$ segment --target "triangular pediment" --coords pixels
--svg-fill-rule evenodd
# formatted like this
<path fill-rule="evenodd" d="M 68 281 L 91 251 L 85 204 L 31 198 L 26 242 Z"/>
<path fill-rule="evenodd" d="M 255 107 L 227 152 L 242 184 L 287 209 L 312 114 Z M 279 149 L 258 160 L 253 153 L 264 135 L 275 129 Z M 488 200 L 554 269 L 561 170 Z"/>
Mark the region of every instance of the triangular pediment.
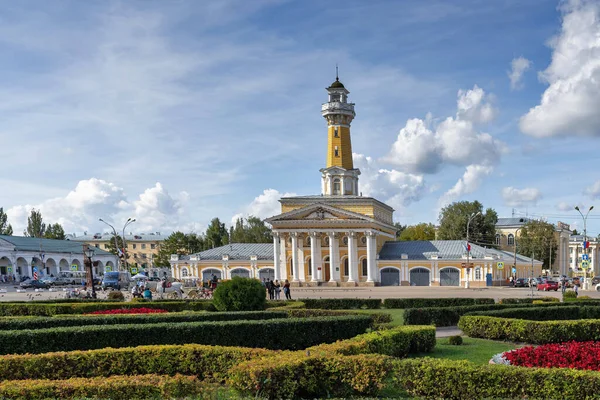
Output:
<path fill-rule="evenodd" d="M 321 203 L 317 203 L 308 206 L 277 215 L 266 220 L 267 222 L 271 224 L 279 222 L 292 221 L 341 221 L 346 220 L 370 222 L 374 222 L 375 220 L 365 215 L 341 209 Z"/>

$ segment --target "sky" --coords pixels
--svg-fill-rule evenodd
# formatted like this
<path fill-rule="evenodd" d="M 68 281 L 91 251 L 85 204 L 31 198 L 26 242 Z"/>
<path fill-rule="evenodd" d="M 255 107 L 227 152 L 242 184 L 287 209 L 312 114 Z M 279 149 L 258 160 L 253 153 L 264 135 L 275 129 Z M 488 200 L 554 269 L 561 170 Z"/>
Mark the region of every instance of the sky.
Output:
<path fill-rule="evenodd" d="M 598 169 L 600 142 L 600 0 L 466 0 L 449 2 L 444 0 L 350 0 L 334 3 L 311 0 L 193 0 L 67 1 L 27 0 L 3 4 L 0 15 L 0 148 L 3 159 L 0 177 L 0 203 L 18 235 L 25 228 L 31 208 L 40 209 L 46 223 L 60 222 L 68 233 L 78 234 L 107 231 L 99 218 L 112 222 L 119 231 L 128 217 L 136 218 L 132 232 L 203 232 L 214 216 L 229 224 L 235 217 L 253 215 L 264 218 L 277 214 L 281 196 L 320 194 L 320 170 L 326 163 L 327 130 L 319 108 L 327 99 L 326 87 L 335 79 L 335 64 L 357 112 L 351 128 L 355 167 L 360 168 L 359 191 L 393 206 L 395 220 L 403 224 L 436 223 L 441 209 L 454 201 L 475 200 L 496 210 L 500 217 L 526 216 L 564 222 L 581 231 L 583 218 L 573 209 L 595 207 L 588 217 L 588 235 L 600 235 L 600 173 Z"/>

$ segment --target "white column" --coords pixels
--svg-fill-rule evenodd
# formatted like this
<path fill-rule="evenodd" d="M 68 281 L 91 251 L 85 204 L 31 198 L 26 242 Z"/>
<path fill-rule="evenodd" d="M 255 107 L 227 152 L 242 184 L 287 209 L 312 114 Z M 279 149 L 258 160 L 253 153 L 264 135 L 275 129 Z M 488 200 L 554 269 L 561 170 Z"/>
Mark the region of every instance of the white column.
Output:
<path fill-rule="evenodd" d="M 357 240 L 356 233 L 351 231 L 348 235 L 348 249 L 349 271 L 349 275 L 348 282 L 359 282 L 358 273 L 358 257 Z"/>
<path fill-rule="evenodd" d="M 333 231 L 328 233 L 329 241 L 329 248 L 330 270 L 330 282 L 337 282 L 336 275 L 336 267 L 339 268 L 339 248 L 338 239 Z"/>
<path fill-rule="evenodd" d="M 374 233 L 369 231 L 370 232 L 366 232 L 367 240 L 367 271 L 368 273 L 367 278 L 367 282 L 375 282 L 376 279 L 374 275 L 375 273 L 375 256 L 376 246 L 374 242 L 375 237 Z"/>
<path fill-rule="evenodd" d="M 280 268 L 281 280 L 285 280 L 288 279 L 287 268 L 286 244 L 286 239 L 285 235 L 280 234 Z"/>
<path fill-rule="evenodd" d="M 293 279 L 294 283 L 299 281 L 298 254 L 298 247 L 297 238 L 298 234 L 294 232 L 290 233 L 291 239 L 291 243 L 292 259 L 293 275 Z"/>
<path fill-rule="evenodd" d="M 304 253 L 304 239 L 303 237 L 299 237 L 299 246 L 296 251 L 298 254 L 298 260 L 299 264 L 298 267 L 299 275 L 298 277 L 301 282 L 305 282 L 306 280 L 305 260 Z"/>
<path fill-rule="evenodd" d="M 281 281 L 281 259 L 280 236 L 278 232 L 273 232 L 273 238 L 274 260 L 274 279 Z"/>
<path fill-rule="evenodd" d="M 310 236 L 311 256 L 311 281 L 316 282 L 321 281 L 320 271 L 319 268 L 322 268 L 322 264 L 320 252 L 320 238 L 316 232 L 311 232 Z"/>
<path fill-rule="evenodd" d="M 333 194 L 333 180 L 331 176 L 332 175 L 328 175 L 328 194 L 331 195 Z"/>

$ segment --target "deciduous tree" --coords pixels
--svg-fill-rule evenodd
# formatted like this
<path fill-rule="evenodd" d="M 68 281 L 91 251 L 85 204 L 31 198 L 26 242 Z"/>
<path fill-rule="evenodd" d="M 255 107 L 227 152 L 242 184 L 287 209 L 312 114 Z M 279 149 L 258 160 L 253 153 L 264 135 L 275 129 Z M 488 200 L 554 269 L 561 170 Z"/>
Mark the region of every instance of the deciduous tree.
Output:
<path fill-rule="evenodd" d="M 4 211 L 2 207 L 0 207 L 0 235 L 12 235 L 13 233 L 13 229 L 12 227 L 8 222 L 7 214 Z"/>
<path fill-rule="evenodd" d="M 517 253 L 543 261 L 543 269 L 551 269 L 550 258 L 556 261 L 556 254 L 558 246 L 554 236 L 555 228 L 553 224 L 544 221 L 530 220 L 521 228 L 519 237 L 516 239 Z"/>
<path fill-rule="evenodd" d="M 58 223 L 54 223 L 56 224 L 49 224 L 46 228 L 44 235 L 45 238 L 52 239 L 64 240 L 66 237 L 63 227 Z"/>
<path fill-rule="evenodd" d="M 430 223 L 422 223 L 412 226 L 408 226 L 404 229 L 400 235 L 399 240 L 402 241 L 407 241 L 430 240 L 435 240 L 436 232 L 435 226 Z"/>
<path fill-rule="evenodd" d="M 24 231 L 24 235 L 29 237 L 33 237 L 40 238 L 44 237 L 46 230 L 46 225 L 43 221 L 42 214 L 41 216 L 41 211 L 32 209 L 29 217 L 28 218 L 28 222 L 26 230 Z"/>
<path fill-rule="evenodd" d="M 463 201 L 450 204 L 442 209 L 439 216 L 438 240 L 464 240 L 467 236 L 467 223 L 470 216 L 479 212 L 482 213 L 473 218 L 469 226 L 469 240 L 476 243 L 481 243 L 492 246 L 494 242 L 495 234 L 496 230 L 495 226 L 498 219 L 497 214 L 494 209 L 488 208 L 484 214 L 482 204 L 477 201 Z"/>
<path fill-rule="evenodd" d="M 211 248 L 219 247 L 229 243 L 229 236 L 225 224 L 220 222 L 219 218 L 213 218 L 205 233 L 205 238 L 208 243 L 208 247 Z"/>

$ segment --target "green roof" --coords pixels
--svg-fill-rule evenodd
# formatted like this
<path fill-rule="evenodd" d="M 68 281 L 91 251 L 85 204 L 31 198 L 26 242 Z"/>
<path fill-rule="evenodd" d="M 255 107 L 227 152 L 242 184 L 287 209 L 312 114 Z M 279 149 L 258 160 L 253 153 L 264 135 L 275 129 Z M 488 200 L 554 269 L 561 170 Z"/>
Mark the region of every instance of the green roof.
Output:
<path fill-rule="evenodd" d="M 339 78 L 336 78 L 336 81 L 335 81 L 331 84 L 329 88 L 345 88 L 343 84 L 339 81 Z"/>
<path fill-rule="evenodd" d="M 82 254 L 83 250 L 82 243 L 68 240 L 42 239 L 31 237 L 12 236 L 0 235 L 0 239 L 10 243 L 14 246 L 15 250 L 22 251 L 34 251 L 39 252 L 41 248 L 44 252 L 65 253 L 73 253 Z M 111 255 L 113 254 L 95 247 L 95 255 Z"/>

